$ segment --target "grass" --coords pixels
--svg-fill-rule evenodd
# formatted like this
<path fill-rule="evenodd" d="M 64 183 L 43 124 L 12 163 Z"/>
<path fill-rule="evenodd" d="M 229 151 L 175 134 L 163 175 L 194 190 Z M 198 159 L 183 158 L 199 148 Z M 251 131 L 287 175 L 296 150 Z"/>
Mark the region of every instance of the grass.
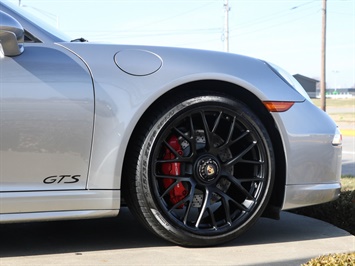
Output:
<path fill-rule="evenodd" d="M 328 113 L 336 123 L 354 123 L 355 125 L 355 98 L 339 99 L 333 99 L 329 98 L 331 99 L 326 99 L 326 109 Z M 321 103 L 320 99 L 312 99 L 313 102 L 316 106 L 321 107 Z"/>
<path fill-rule="evenodd" d="M 351 122 L 355 121 L 355 113 L 329 113 L 329 116 L 332 117 L 333 120 L 339 122 Z"/>
<path fill-rule="evenodd" d="M 354 176 L 346 175 L 348 176 L 343 176 L 341 180 L 342 187 L 342 191 L 351 191 L 355 190 L 355 178 Z"/>
<path fill-rule="evenodd" d="M 355 107 L 355 98 L 353 98 L 337 99 L 327 98 L 326 101 L 326 107 L 336 108 L 345 107 Z M 321 102 L 320 99 L 312 99 L 313 103 L 317 106 L 319 107 L 321 106 Z"/>
<path fill-rule="evenodd" d="M 355 98 L 341 99 L 328 99 L 327 97 L 326 102 L 326 110 L 331 112 L 328 112 L 329 116 L 338 124 L 340 123 L 353 124 L 354 129 L 355 127 Z M 320 99 L 312 99 L 312 101 L 316 106 L 320 107 L 321 103 Z"/>

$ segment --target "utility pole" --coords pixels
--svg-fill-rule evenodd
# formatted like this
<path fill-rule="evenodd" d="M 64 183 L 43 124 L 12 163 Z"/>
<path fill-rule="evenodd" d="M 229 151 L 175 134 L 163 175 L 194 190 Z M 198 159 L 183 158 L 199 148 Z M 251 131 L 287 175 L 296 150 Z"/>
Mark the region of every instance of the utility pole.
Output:
<path fill-rule="evenodd" d="M 327 0 L 322 0 L 322 34 L 321 55 L 321 76 L 320 83 L 321 109 L 326 112 L 326 16 Z"/>
<path fill-rule="evenodd" d="M 230 8 L 228 2 L 228 0 L 225 0 L 224 6 L 225 10 L 225 17 L 224 34 L 224 43 L 225 51 L 228 52 L 229 52 L 229 14 Z"/>

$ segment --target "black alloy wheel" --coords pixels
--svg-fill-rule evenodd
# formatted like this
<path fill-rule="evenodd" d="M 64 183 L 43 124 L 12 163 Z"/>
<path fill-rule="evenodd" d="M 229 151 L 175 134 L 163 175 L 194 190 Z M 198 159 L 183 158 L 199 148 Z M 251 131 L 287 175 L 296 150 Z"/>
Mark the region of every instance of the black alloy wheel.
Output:
<path fill-rule="evenodd" d="M 271 141 L 264 126 L 245 104 L 225 96 L 209 93 L 179 100 L 166 105 L 164 112 L 153 115 L 147 121 L 145 132 L 137 146 L 130 173 L 133 178 L 129 183 L 129 193 L 126 193 L 128 205 L 147 226 L 160 236 L 175 243 L 186 246 L 211 246 L 231 240 L 245 231 L 259 218 L 267 204 L 271 193 L 274 176 L 274 157 Z"/>

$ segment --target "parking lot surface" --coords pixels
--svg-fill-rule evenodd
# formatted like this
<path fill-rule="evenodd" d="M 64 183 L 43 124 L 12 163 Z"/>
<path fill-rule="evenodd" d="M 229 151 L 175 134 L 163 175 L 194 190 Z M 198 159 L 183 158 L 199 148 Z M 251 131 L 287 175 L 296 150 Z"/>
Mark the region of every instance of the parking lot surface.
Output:
<path fill-rule="evenodd" d="M 282 211 L 281 220 L 277 221 L 263 218 L 249 231 L 237 239 L 224 245 L 210 248 L 186 248 L 177 246 L 160 239 L 141 226 L 133 217 L 127 208 L 123 208 L 118 218 L 81 221 L 55 222 L 0 225 L 1 240 L 0 247 L 0 266 L 24 265 L 165 265 L 297 265 L 307 262 L 310 258 L 330 253 L 355 251 L 355 237 L 344 231 L 324 222 Z"/>

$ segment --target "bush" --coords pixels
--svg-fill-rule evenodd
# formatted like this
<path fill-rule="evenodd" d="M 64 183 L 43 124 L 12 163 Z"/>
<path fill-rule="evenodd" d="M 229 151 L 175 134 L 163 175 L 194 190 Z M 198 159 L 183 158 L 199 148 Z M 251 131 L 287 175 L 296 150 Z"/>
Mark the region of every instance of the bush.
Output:
<path fill-rule="evenodd" d="M 351 266 L 355 265 L 355 252 L 351 253 L 345 254 L 334 254 L 322 256 L 316 258 L 311 260 L 305 264 L 302 265 L 305 266 Z"/>
<path fill-rule="evenodd" d="M 319 205 L 301 208 L 293 210 L 292 212 L 310 217 L 324 221 L 334 225 L 342 229 L 347 231 L 355 236 L 355 190 L 352 191 L 342 191 L 338 199 L 334 201 L 327 203 Z"/>
<path fill-rule="evenodd" d="M 334 201 L 319 205 L 301 208 L 293 210 L 291 211 L 297 214 L 303 215 L 324 221 L 334 225 L 342 229 L 347 231 L 353 235 L 355 235 L 355 177 L 351 176 L 343 176 L 341 180 L 342 184 L 342 190 L 340 195 L 338 199 Z"/>

